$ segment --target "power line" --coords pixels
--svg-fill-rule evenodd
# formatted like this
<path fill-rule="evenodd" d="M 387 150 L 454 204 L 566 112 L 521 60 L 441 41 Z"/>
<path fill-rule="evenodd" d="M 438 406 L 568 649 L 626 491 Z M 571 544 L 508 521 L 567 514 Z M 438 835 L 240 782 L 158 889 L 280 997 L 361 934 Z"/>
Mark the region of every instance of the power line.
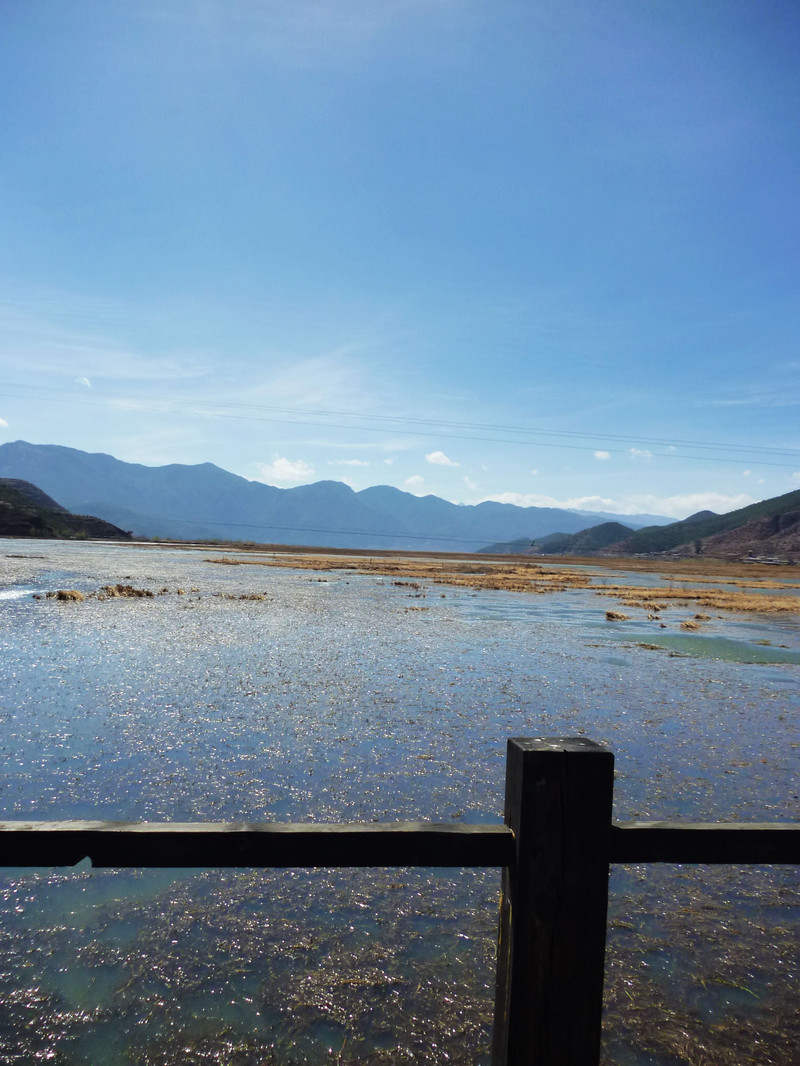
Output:
<path fill-rule="evenodd" d="M 456 537 L 436 534 L 414 534 L 402 532 L 383 532 L 367 529 L 330 529 L 318 527 L 279 525 L 263 523 L 242 522 L 234 519 L 224 521 L 192 517 L 175 517 L 138 513 L 135 518 L 163 522 L 172 521 L 180 523 L 195 523 L 200 526 L 224 526 L 230 528 L 258 529 L 266 531 L 277 530 L 282 532 L 303 533 L 316 533 L 346 536 L 364 536 L 423 541 L 447 542 L 457 544 L 486 544 L 487 538 Z"/>
<path fill-rule="evenodd" d="M 101 394 L 95 400 L 73 390 L 62 390 L 52 386 L 0 383 L 0 388 L 25 390 L 36 393 L 57 393 L 50 401 L 82 406 L 107 406 L 116 399 L 142 404 L 142 409 L 157 412 L 181 407 L 190 415 L 192 408 L 208 411 L 228 420 L 266 422 L 322 428 L 411 436 L 416 430 L 395 427 L 418 427 L 430 430 L 420 435 L 437 438 L 588 451 L 600 450 L 597 442 L 612 442 L 675 448 L 701 448 L 729 452 L 731 456 L 686 454 L 674 451 L 651 453 L 652 457 L 681 459 L 693 461 L 742 462 L 745 456 L 750 464 L 794 468 L 800 460 L 800 449 L 755 445 L 741 445 L 719 442 L 644 437 L 603 432 L 597 433 L 563 430 L 555 430 L 487 423 L 439 420 L 327 410 L 305 410 L 266 405 L 173 398 L 163 401 L 137 396 L 117 397 Z M 342 418 L 379 423 L 375 425 L 344 424 L 328 421 L 307 421 L 309 417 L 325 418 Z M 486 436 L 493 431 L 533 437 L 533 440 Z M 753 454 L 794 459 L 788 464 L 764 458 L 752 458 Z M 271 412 L 271 417 L 231 413 L 241 411 Z M 563 443 L 564 438 L 572 440 L 594 440 L 593 445 Z M 630 449 L 603 448 L 611 454 L 630 454 Z M 473 429 L 481 434 L 446 432 L 452 429 Z M 306 416 L 301 418 L 278 418 L 275 414 Z M 81 399 L 66 399 L 65 391 Z M 559 442 L 540 439 L 549 437 L 561 438 Z"/>
<path fill-rule="evenodd" d="M 577 431 L 555 430 L 481 423 L 422 419 L 411 417 L 376 415 L 326 410 L 302 410 L 265 405 L 247 404 L 227 402 L 223 405 L 208 401 L 194 401 L 186 400 L 181 402 L 212 407 L 222 406 L 240 409 L 262 410 L 288 414 L 315 415 L 322 417 L 348 417 L 380 422 L 480 430 L 491 432 L 501 432 L 587 439 L 615 440 L 621 442 L 673 446 L 701 447 L 781 455 L 792 455 L 800 458 L 800 449 L 753 445 L 740 445 L 715 442 L 633 436 L 608 433 L 589 433 Z"/>

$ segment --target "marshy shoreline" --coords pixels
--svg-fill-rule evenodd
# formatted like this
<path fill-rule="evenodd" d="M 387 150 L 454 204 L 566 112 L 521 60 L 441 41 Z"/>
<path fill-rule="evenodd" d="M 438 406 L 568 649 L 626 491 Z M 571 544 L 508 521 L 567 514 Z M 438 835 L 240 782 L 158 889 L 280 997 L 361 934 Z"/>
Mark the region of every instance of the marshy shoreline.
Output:
<path fill-rule="evenodd" d="M 661 601 L 744 612 L 800 614 L 800 573 L 795 579 L 793 567 L 786 579 L 754 574 L 752 565 L 703 560 L 662 561 L 637 559 L 568 559 L 557 564 L 539 562 L 526 557 L 443 556 L 432 553 L 382 553 L 378 555 L 342 550 L 333 553 L 295 549 L 291 552 L 270 552 L 259 558 L 228 554 L 205 560 L 224 565 L 274 566 L 316 571 L 340 571 L 428 581 L 437 584 L 479 589 L 542 594 L 563 592 L 571 588 L 592 588 L 597 594 L 617 598 L 628 606 L 651 609 Z M 601 584 L 596 580 L 616 571 L 654 575 L 666 584 L 655 587 L 632 584 Z M 695 589 L 690 582 L 707 586 Z M 251 554 L 263 554 L 257 548 Z"/>

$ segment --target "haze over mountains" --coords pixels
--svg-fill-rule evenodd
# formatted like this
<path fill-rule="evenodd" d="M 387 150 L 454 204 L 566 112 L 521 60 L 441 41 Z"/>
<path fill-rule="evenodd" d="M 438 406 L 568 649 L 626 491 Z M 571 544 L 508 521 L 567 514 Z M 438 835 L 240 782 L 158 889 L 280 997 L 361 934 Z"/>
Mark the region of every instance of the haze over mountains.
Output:
<path fill-rule="evenodd" d="M 575 533 L 608 520 L 609 514 L 590 515 L 556 508 L 521 507 L 493 502 L 460 506 L 434 496 L 418 497 L 389 486 L 375 486 L 356 493 L 344 483 L 328 480 L 284 490 L 240 477 L 210 463 L 151 467 L 123 462 L 109 455 L 58 446 L 15 441 L 0 446 L 0 476 L 30 481 L 72 512 L 95 515 L 138 536 L 184 539 L 224 539 L 334 547 L 451 551 L 473 551 L 493 542 L 542 537 L 555 532 Z M 671 521 L 660 515 L 616 516 L 633 529 Z"/>

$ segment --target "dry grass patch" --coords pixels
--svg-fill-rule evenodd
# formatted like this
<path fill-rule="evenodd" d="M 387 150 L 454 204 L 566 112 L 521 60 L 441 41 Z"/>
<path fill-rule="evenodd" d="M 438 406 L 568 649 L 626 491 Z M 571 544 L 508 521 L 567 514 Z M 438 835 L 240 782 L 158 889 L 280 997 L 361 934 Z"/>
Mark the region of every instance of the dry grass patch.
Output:
<path fill-rule="evenodd" d="M 260 558 L 234 559 L 227 557 L 206 558 L 207 562 L 225 565 L 273 566 L 298 570 L 350 572 L 394 578 L 396 584 L 421 581 L 461 588 L 544 594 L 591 588 L 599 594 L 621 600 L 624 605 L 652 612 L 662 611 L 671 605 L 750 613 L 800 614 L 800 596 L 771 596 L 710 587 L 715 583 L 755 589 L 794 590 L 798 586 L 788 583 L 754 579 L 743 567 L 712 560 L 682 561 L 680 565 L 657 560 L 604 559 L 601 568 L 596 558 L 591 560 L 591 568 L 578 568 L 562 565 L 545 566 L 538 562 L 516 560 L 507 562 L 491 559 L 480 561 L 432 557 L 300 554 L 269 554 Z M 597 586 L 594 579 L 606 576 L 610 569 L 657 573 L 665 581 L 696 580 L 698 587 L 655 588 L 624 584 Z"/>
<path fill-rule="evenodd" d="M 591 576 L 565 569 L 547 569 L 535 563 L 500 563 L 489 561 L 480 564 L 453 560 L 417 559 L 308 556 L 295 555 L 283 556 L 274 555 L 266 558 L 229 560 L 225 558 L 206 558 L 207 562 L 228 565 L 273 566 L 294 569 L 321 571 L 347 571 L 395 578 L 394 585 L 419 585 L 413 579 L 459 587 L 505 591 L 546 593 L 586 587 L 591 584 Z"/>
<path fill-rule="evenodd" d="M 66 590 L 58 590 L 55 592 L 48 592 L 46 595 L 47 598 L 53 598 L 60 602 L 83 602 L 86 598 L 80 591 L 72 589 Z"/>
<path fill-rule="evenodd" d="M 626 603 L 635 599 L 640 605 L 656 610 L 664 610 L 670 604 L 676 606 L 688 605 L 737 612 L 784 614 L 800 613 L 800 597 L 784 596 L 772 596 L 734 591 L 728 589 L 692 588 L 653 589 L 622 585 L 613 585 L 596 589 L 598 594 L 615 597 Z"/>
<path fill-rule="evenodd" d="M 717 584 L 722 583 L 739 588 L 752 589 L 781 590 L 792 590 L 800 592 L 800 578 L 794 581 L 779 581 L 768 578 L 752 578 L 748 579 L 732 577 L 728 578 L 717 576 L 686 575 L 683 579 L 697 584 Z M 683 580 L 679 575 L 671 576 L 663 579 L 679 581 Z"/>
<path fill-rule="evenodd" d="M 267 595 L 262 593 L 241 593 L 241 594 L 221 592 L 217 592 L 212 595 L 218 598 L 235 601 L 267 601 Z"/>
<path fill-rule="evenodd" d="M 151 590 L 136 588 L 128 584 L 104 585 L 99 592 L 106 598 L 153 598 L 154 594 Z"/>

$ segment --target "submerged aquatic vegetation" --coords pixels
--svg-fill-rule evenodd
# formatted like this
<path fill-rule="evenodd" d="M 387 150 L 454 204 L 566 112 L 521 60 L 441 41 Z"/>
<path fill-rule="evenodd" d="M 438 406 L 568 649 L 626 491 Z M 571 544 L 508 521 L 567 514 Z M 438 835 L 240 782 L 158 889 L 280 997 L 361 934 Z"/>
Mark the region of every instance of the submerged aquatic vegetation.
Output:
<path fill-rule="evenodd" d="M 13 560 L 20 599 L 0 599 L 3 816 L 175 820 L 501 820 L 505 737 L 584 734 L 607 743 L 617 752 L 616 813 L 619 818 L 797 819 L 798 666 L 755 640 L 799 646 L 790 616 L 709 622 L 708 637 L 674 632 L 658 645 L 659 624 L 607 625 L 593 593 L 603 575 L 548 598 L 455 584 L 440 598 L 449 564 L 437 559 L 436 576 L 330 567 L 321 579 L 304 568 L 211 567 L 191 553 L 48 544 L 46 561 Z M 486 1063 L 491 1020 L 498 883 L 496 872 L 386 871 L 121 874 L 83 869 L 58 873 L 15 871 L 0 883 L 4 906 L 0 944 L 0 1049 L 22 1062 L 49 1057 L 77 1066 L 111 1060 L 157 1066 L 187 1061 L 225 1063 Z M 634 1064 L 761 1062 L 795 1066 L 799 891 L 795 871 L 615 868 L 612 885 L 606 1006 L 606 1062 Z M 88 595 L 75 611 L 30 602 L 37 589 L 74 586 Z M 116 582 L 162 593 L 102 602 L 88 592 Z M 691 648 L 714 638 L 740 659 L 698 658 Z M 524 569 L 528 588 L 555 580 L 536 564 Z M 465 582 L 493 578 L 488 566 L 472 562 Z M 688 614 L 684 605 L 666 617 L 674 628 Z M 202 597 L 166 594 L 177 588 L 202 589 Z"/>

